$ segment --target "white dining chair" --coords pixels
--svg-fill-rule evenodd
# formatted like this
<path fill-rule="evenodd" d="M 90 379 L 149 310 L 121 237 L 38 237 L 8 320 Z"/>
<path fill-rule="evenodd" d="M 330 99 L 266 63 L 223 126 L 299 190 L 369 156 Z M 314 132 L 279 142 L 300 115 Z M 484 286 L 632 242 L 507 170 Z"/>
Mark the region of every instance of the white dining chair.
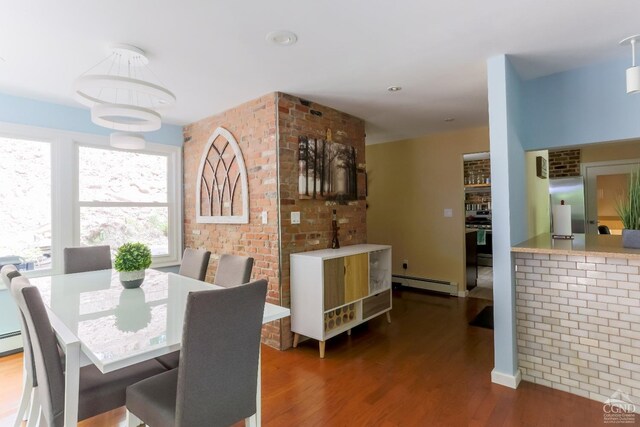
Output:
<path fill-rule="evenodd" d="M 52 427 L 62 427 L 64 422 L 65 382 L 62 359 L 58 349 L 58 343 L 38 288 L 30 284 L 27 278 L 20 276 L 12 279 L 11 290 L 24 317 L 33 351 L 33 357 L 38 385 L 37 390 L 41 407 L 40 424 Z M 126 387 L 141 380 L 166 371 L 164 367 L 154 360 L 149 360 L 105 374 L 101 373 L 95 365 L 88 365 L 80 369 L 78 420 L 82 420 L 125 405 Z"/>
<path fill-rule="evenodd" d="M 14 427 L 20 427 L 23 421 L 27 421 L 27 427 L 37 426 L 38 422 L 38 416 L 40 408 L 37 390 L 37 380 L 30 341 L 24 317 L 20 311 L 20 331 L 23 344 L 23 386 L 19 405 L 14 423 Z M 9 289 L 11 296 L 12 279 L 21 275 L 14 265 L 4 265 L 0 271 L 0 275 L 4 284 Z"/>

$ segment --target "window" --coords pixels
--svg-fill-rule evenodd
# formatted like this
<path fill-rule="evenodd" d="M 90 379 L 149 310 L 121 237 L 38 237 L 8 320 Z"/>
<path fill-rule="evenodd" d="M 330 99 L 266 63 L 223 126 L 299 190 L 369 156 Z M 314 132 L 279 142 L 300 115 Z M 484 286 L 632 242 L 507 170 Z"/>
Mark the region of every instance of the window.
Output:
<path fill-rule="evenodd" d="M 51 246 L 52 228 L 51 205 L 51 143 L 32 140 L 23 140 L 14 138 L 0 137 L 0 150 L 2 161 L 0 169 L 0 238 L 0 265 L 13 264 L 22 270 L 48 269 L 51 264 Z"/>
<path fill-rule="evenodd" d="M 98 145 L 82 142 L 74 143 L 77 160 L 77 171 L 74 178 L 78 182 L 75 200 L 74 245 L 110 245 L 113 252 L 125 242 L 136 241 L 149 245 L 153 256 L 153 266 L 178 264 L 181 253 L 181 172 L 180 167 L 181 151 L 179 147 L 151 144 L 147 144 L 150 148 L 140 151 L 116 150 L 106 144 Z"/>
<path fill-rule="evenodd" d="M 11 263 L 17 265 L 31 276 L 63 273 L 63 248 L 72 246 L 109 244 L 113 251 L 125 241 L 139 241 L 149 245 L 153 255 L 153 267 L 179 264 L 182 244 L 182 224 L 181 147 L 149 143 L 144 151 L 115 150 L 109 146 L 108 137 L 0 123 L 0 242 L 0 265 Z"/>
<path fill-rule="evenodd" d="M 80 237 L 80 244 L 85 245 L 109 244 L 114 249 L 126 242 L 138 241 L 149 245 L 154 256 L 166 256 L 170 255 L 169 246 L 168 162 L 167 155 L 139 153 L 83 146 L 78 146 L 78 166 Z"/>

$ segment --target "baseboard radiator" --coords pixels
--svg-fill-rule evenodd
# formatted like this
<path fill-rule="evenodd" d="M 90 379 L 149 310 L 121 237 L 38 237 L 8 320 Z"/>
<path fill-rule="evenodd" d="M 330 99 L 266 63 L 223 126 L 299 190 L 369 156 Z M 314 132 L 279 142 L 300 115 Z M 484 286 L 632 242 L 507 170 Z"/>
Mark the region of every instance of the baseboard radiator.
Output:
<path fill-rule="evenodd" d="M 392 275 L 392 283 L 398 283 L 403 286 L 438 292 L 449 294 L 453 296 L 458 296 L 458 284 L 455 282 L 450 282 L 432 279 L 399 275 Z"/>
<path fill-rule="evenodd" d="M 0 357 L 22 351 L 22 339 L 19 331 L 3 334 L 0 335 Z"/>

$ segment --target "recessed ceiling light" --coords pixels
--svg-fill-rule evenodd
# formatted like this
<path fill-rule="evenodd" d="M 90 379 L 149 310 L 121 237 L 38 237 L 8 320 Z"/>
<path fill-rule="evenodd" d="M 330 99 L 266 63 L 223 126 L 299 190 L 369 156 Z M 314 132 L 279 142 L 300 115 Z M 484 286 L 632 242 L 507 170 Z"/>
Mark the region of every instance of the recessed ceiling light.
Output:
<path fill-rule="evenodd" d="M 455 118 L 448 117 L 450 118 L 446 118 L 444 121 L 449 123 L 455 121 Z"/>
<path fill-rule="evenodd" d="M 272 43 L 282 46 L 291 46 L 297 42 L 297 35 L 290 31 L 282 30 L 274 31 L 267 34 L 266 40 Z"/>
<path fill-rule="evenodd" d="M 398 86 L 390 86 L 386 89 L 390 92 L 397 92 L 402 90 L 402 87 Z"/>

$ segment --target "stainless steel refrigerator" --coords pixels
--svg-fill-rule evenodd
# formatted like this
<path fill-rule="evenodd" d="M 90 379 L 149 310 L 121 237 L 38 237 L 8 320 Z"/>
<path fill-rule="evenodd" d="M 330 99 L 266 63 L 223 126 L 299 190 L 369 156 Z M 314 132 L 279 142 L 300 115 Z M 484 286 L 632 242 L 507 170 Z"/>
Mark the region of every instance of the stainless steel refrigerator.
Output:
<path fill-rule="evenodd" d="M 582 176 L 577 177 L 559 178 L 549 179 L 550 206 L 559 205 L 563 199 L 567 205 L 571 205 L 571 221 L 573 233 L 585 233 L 586 226 L 585 217 L 585 203 L 584 180 Z M 553 230 L 553 219 L 551 219 L 551 230 Z"/>

